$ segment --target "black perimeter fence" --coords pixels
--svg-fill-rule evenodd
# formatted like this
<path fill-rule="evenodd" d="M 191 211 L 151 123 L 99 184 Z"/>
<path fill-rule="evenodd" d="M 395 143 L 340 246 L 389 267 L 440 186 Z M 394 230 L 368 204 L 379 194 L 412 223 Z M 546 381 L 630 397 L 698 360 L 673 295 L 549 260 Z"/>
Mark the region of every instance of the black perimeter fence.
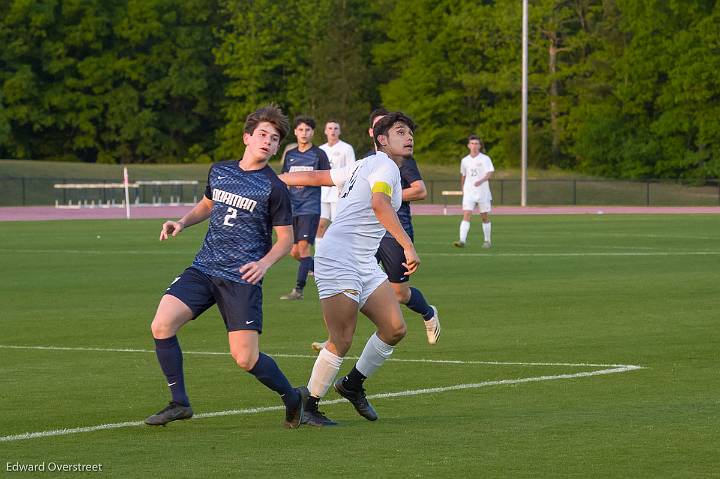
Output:
<path fill-rule="evenodd" d="M 708 180 L 699 184 L 658 180 L 631 181 L 584 179 L 532 179 L 527 181 L 527 203 L 534 206 L 569 205 L 666 206 L 720 206 L 720 180 Z M 66 206 L 119 205 L 124 201 L 124 191 L 120 188 L 97 188 L 79 189 L 55 188 L 55 184 L 105 184 L 118 183 L 104 179 L 69 179 L 0 177 L 0 206 Z M 161 185 L 145 184 L 130 191 L 130 204 L 149 204 L 192 203 L 200 199 L 204 191 L 206 178 L 201 178 L 196 185 Z M 428 191 L 427 197 L 422 203 L 455 205 L 461 203 L 461 195 L 444 195 L 443 192 L 459 191 L 459 180 L 442 180 L 426 179 L 425 183 Z M 498 179 L 490 181 L 494 205 L 519 205 L 521 197 L 521 183 L 519 179 Z"/>

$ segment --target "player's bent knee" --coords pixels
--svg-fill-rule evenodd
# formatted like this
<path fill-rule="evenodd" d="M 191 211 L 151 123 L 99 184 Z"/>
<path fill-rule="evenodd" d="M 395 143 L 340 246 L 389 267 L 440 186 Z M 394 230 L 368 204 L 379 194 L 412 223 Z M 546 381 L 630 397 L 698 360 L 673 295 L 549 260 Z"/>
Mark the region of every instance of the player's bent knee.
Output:
<path fill-rule="evenodd" d="M 151 324 L 151 331 L 154 338 L 159 339 L 166 339 L 174 336 L 178 329 L 174 327 L 169 323 L 165 321 L 155 318 Z"/>
<path fill-rule="evenodd" d="M 242 351 L 243 352 L 232 353 L 233 358 L 238 366 L 242 369 L 246 371 L 250 371 L 255 365 L 258 359 L 258 357 L 248 352 Z"/>
<path fill-rule="evenodd" d="M 402 289 L 396 290 L 394 291 L 397 301 L 402 304 L 407 304 L 410 299 L 411 294 L 409 288 L 404 288 Z"/>
<path fill-rule="evenodd" d="M 403 339 L 406 335 L 407 333 L 407 329 L 406 325 L 403 321 L 399 326 L 395 328 L 394 334 L 393 336 L 397 343 L 398 342 Z"/>
<path fill-rule="evenodd" d="M 393 346 L 400 342 L 405 336 L 407 332 L 407 328 L 404 322 L 402 321 L 397 324 L 393 324 L 392 326 L 381 331 L 379 331 L 379 338 L 388 344 Z"/>
<path fill-rule="evenodd" d="M 330 341 L 334 344 L 337 351 L 338 355 L 343 356 L 349 351 L 352 344 L 352 333 L 348 334 L 344 334 L 331 334 Z"/>

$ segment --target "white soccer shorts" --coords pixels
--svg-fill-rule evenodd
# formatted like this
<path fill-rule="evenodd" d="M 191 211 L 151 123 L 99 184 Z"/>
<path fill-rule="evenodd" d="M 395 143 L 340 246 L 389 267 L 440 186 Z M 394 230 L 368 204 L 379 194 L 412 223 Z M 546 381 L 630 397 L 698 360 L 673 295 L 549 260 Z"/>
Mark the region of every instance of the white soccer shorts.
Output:
<path fill-rule="evenodd" d="M 334 222 L 336 215 L 337 206 L 337 202 L 321 202 L 321 210 L 320 217 Z"/>
<path fill-rule="evenodd" d="M 478 207 L 480 213 L 489 213 L 491 210 L 491 199 L 487 197 L 479 197 L 468 195 L 463 195 L 462 208 L 465 211 L 473 211 L 476 206 Z"/>
<path fill-rule="evenodd" d="M 387 280 L 387 276 L 377 264 L 371 269 L 362 271 L 346 268 L 327 258 L 315 257 L 314 262 L 314 275 L 320 299 L 328 298 L 339 294 L 343 294 L 358 303 L 358 307 L 362 308 L 369 297 L 383 282 Z"/>

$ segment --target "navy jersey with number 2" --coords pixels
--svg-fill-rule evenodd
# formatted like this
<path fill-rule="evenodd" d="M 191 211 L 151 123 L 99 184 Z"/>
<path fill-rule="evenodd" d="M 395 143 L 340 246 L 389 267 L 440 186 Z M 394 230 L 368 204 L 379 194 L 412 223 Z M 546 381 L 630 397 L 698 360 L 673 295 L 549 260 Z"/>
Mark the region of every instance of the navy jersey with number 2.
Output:
<path fill-rule="evenodd" d="M 202 247 L 193 261 L 193 266 L 206 274 L 240 283 L 249 284 L 241 278 L 239 269 L 242 265 L 262 259 L 272 247 L 272 226 L 292 225 L 292 216 L 290 200 L 287 188 L 270 167 L 266 166 L 259 170 L 244 171 L 237 160 L 216 163 L 210 168 L 205 196 L 214 202 L 210 217 L 208 230 Z"/>

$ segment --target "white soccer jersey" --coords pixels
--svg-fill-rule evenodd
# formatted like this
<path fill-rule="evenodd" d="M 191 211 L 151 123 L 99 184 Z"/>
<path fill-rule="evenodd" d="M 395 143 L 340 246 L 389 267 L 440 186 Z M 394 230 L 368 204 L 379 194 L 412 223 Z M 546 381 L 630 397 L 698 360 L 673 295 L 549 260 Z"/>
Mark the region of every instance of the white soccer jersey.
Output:
<path fill-rule="evenodd" d="M 332 169 L 344 168 L 355 163 L 355 154 L 351 145 L 341 140 L 331 147 L 327 142 L 319 147 L 326 153 Z M 331 187 L 321 187 L 321 202 L 338 202 L 338 189 L 335 185 Z"/>
<path fill-rule="evenodd" d="M 484 182 L 479 186 L 475 186 L 474 183 L 485 176 L 489 172 L 494 172 L 494 167 L 490 157 L 480 152 L 475 158 L 469 155 L 462 159 L 460 169 L 461 175 L 465 177 L 465 181 L 463 187 L 463 195 L 477 199 L 484 199 L 484 201 L 491 201 L 491 194 L 488 180 Z"/>
<path fill-rule="evenodd" d="M 328 229 L 315 253 L 316 257 L 329 259 L 345 270 L 365 271 L 377 268 L 375 254 L 386 231 L 375 215 L 371 203 L 373 188 L 387 192 L 391 199 L 392 207 L 397 211 L 402 203 L 402 190 L 399 169 L 395 162 L 381 151 L 344 168 L 331 170 L 332 182 L 340 188 L 340 196 L 337 208 L 337 216 Z"/>

